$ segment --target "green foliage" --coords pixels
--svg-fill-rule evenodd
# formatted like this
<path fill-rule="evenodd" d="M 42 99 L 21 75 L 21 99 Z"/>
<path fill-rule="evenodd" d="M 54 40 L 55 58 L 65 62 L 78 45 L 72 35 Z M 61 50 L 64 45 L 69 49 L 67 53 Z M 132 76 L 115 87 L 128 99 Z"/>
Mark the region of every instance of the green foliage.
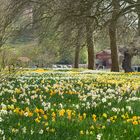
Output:
<path fill-rule="evenodd" d="M 18 56 L 19 56 L 19 54 L 18 50 L 15 50 L 17 49 L 10 47 L 12 46 L 2 46 L 4 47 L 0 48 L 0 66 L 1 68 L 5 68 L 7 66 L 11 65 L 16 64 Z"/>

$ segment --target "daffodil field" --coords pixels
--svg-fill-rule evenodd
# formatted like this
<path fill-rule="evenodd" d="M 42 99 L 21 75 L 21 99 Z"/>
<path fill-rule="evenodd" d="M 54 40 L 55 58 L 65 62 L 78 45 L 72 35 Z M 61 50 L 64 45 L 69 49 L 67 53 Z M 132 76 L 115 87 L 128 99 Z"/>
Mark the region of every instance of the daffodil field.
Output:
<path fill-rule="evenodd" d="M 67 72 L 54 71 L 56 72 L 36 70 L 36 71 L 23 72 L 12 77 L 7 81 L 0 83 L 0 140 L 140 140 L 140 73 L 131 73 L 127 74 L 121 73 L 96 73 L 65 71 Z"/>

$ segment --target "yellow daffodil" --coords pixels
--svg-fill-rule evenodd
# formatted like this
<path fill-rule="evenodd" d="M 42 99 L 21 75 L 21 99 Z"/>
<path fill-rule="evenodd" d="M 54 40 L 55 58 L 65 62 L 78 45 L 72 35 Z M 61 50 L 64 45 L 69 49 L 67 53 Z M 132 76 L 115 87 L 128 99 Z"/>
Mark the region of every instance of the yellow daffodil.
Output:
<path fill-rule="evenodd" d="M 132 124 L 134 125 L 138 125 L 138 121 L 133 121 Z"/>
<path fill-rule="evenodd" d="M 63 117 L 65 113 L 65 109 L 61 109 L 60 111 L 59 109 L 59 116 L 62 117 Z"/>
<path fill-rule="evenodd" d="M 36 118 L 35 121 L 36 123 L 40 123 L 40 119 L 38 118 Z"/>
<path fill-rule="evenodd" d="M 92 118 L 95 123 L 97 120 L 97 118 L 95 114 L 94 115 L 93 113 Z"/>

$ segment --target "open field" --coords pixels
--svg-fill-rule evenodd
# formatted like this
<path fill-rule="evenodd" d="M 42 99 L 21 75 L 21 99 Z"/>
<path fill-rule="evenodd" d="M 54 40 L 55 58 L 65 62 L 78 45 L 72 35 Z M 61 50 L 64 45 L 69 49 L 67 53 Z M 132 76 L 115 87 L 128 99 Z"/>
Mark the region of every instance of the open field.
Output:
<path fill-rule="evenodd" d="M 95 73 L 67 71 L 66 72 L 37 70 L 35 71 L 30 71 L 15 75 L 6 82 L 0 83 L 0 104 L 1 102 L 0 111 L 0 139 L 11 140 L 82 140 L 140 140 L 140 108 L 139 110 L 140 102 L 140 73 L 131 73 L 127 74 L 121 73 Z"/>

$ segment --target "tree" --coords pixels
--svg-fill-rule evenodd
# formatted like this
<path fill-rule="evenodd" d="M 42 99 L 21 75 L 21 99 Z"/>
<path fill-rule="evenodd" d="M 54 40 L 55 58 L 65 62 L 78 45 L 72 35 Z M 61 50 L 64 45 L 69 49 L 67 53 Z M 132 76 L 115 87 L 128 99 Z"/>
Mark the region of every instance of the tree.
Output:
<path fill-rule="evenodd" d="M 116 41 L 117 38 L 116 37 L 117 23 L 116 16 L 118 15 L 120 7 L 119 1 L 117 0 L 112 0 L 112 4 L 113 8 L 112 17 L 110 21 L 109 28 L 110 43 L 111 53 L 112 64 L 111 71 L 115 71 L 118 72 L 119 70 L 118 54 L 118 51 Z"/>
<path fill-rule="evenodd" d="M 124 59 L 122 63 L 122 68 L 123 68 L 125 72 L 133 72 L 133 70 L 131 66 L 132 64 L 131 65 L 132 59 L 133 57 L 140 54 L 140 37 L 137 37 L 132 43 L 131 42 L 127 48 L 124 48 Z"/>
<path fill-rule="evenodd" d="M 93 37 L 92 23 L 89 19 L 86 24 L 86 30 L 87 38 L 87 42 L 88 56 L 88 69 L 94 69 L 94 64 L 95 66 L 94 61 L 94 52 Z"/>
<path fill-rule="evenodd" d="M 4 46 L 1 48 L 0 49 L 0 66 L 3 70 L 7 65 L 8 68 L 8 66 L 16 64 L 17 59 L 19 55 L 18 54 L 18 53 L 15 49 L 15 48 Z"/>
<path fill-rule="evenodd" d="M 80 27 L 77 32 L 76 42 L 75 46 L 76 44 L 75 49 L 75 53 L 74 64 L 74 68 L 79 68 L 80 52 L 81 46 L 81 41 L 82 31 L 81 33 L 82 29 Z"/>
<path fill-rule="evenodd" d="M 133 57 L 140 54 L 140 0 L 137 0 L 137 2 L 133 1 L 129 0 L 131 1 L 127 1 L 130 2 L 128 3 L 135 4 L 134 7 L 136 10 L 136 12 L 138 16 L 138 22 L 137 31 L 137 35 L 134 39 L 132 43 L 131 42 L 128 49 L 127 47 L 124 51 L 124 59 L 122 63 L 122 66 L 125 72 L 133 72 L 133 70 L 131 66 L 132 64 L 131 65 L 132 59 Z"/>
<path fill-rule="evenodd" d="M 80 56 L 80 50 L 83 46 L 87 46 L 88 58 L 88 69 L 94 69 L 94 58 L 95 52 L 94 50 L 95 44 L 94 40 L 95 36 L 95 31 L 101 30 L 101 28 L 106 28 L 105 25 L 109 25 L 110 49 L 111 48 L 112 67 L 111 70 L 114 71 L 119 71 L 118 57 L 117 52 L 117 43 L 118 39 L 117 35 L 120 17 L 124 16 L 128 19 L 127 13 L 136 12 L 135 7 L 137 10 L 138 16 L 139 18 L 139 4 L 140 6 L 139 0 L 135 1 L 136 0 L 110 0 L 112 1 L 104 0 L 76 0 L 78 1 L 72 0 L 64 0 L 66 1 L 60 0 L 59 1 L 53 0 L 39 0 L 41 1 L 35 0 L 9 0 L 9 5 L 6 10 L 8 14 L 8 18 L 4 18 L 5 22 L 10 21 L 8 23 L 12 24 L 16 21 L 18 21 L 19 17 L 23 13 L 25 9 L 30 8 L 33 16 L 31 21 L 25 23 L 24 21 L 21 25 L 23 31 L 29 24 L 34 26 L 32 26 L 35 31 L 35 36 L 37 40 L 40 44 L 45 40 L 46 44 L 47 44 L 46 40 L 54 40 L 54 42 L 59 39 L 59 46 L 62 51 L 64 47 L 68 50 L 75 50 L 75 55 L 73 55 L 74 59 L 74 67 L 78 67 L 79 60 Z M 40 61 L 43 57 L 40 57 Z M 55 47 L 54 50 L 55 55 Z M 139 23 L 138 28 L 139 30 Z M 44 46 L 48 47 L 47 45 Z M 41 54 L 44 55 L 46 54 Z"/>

